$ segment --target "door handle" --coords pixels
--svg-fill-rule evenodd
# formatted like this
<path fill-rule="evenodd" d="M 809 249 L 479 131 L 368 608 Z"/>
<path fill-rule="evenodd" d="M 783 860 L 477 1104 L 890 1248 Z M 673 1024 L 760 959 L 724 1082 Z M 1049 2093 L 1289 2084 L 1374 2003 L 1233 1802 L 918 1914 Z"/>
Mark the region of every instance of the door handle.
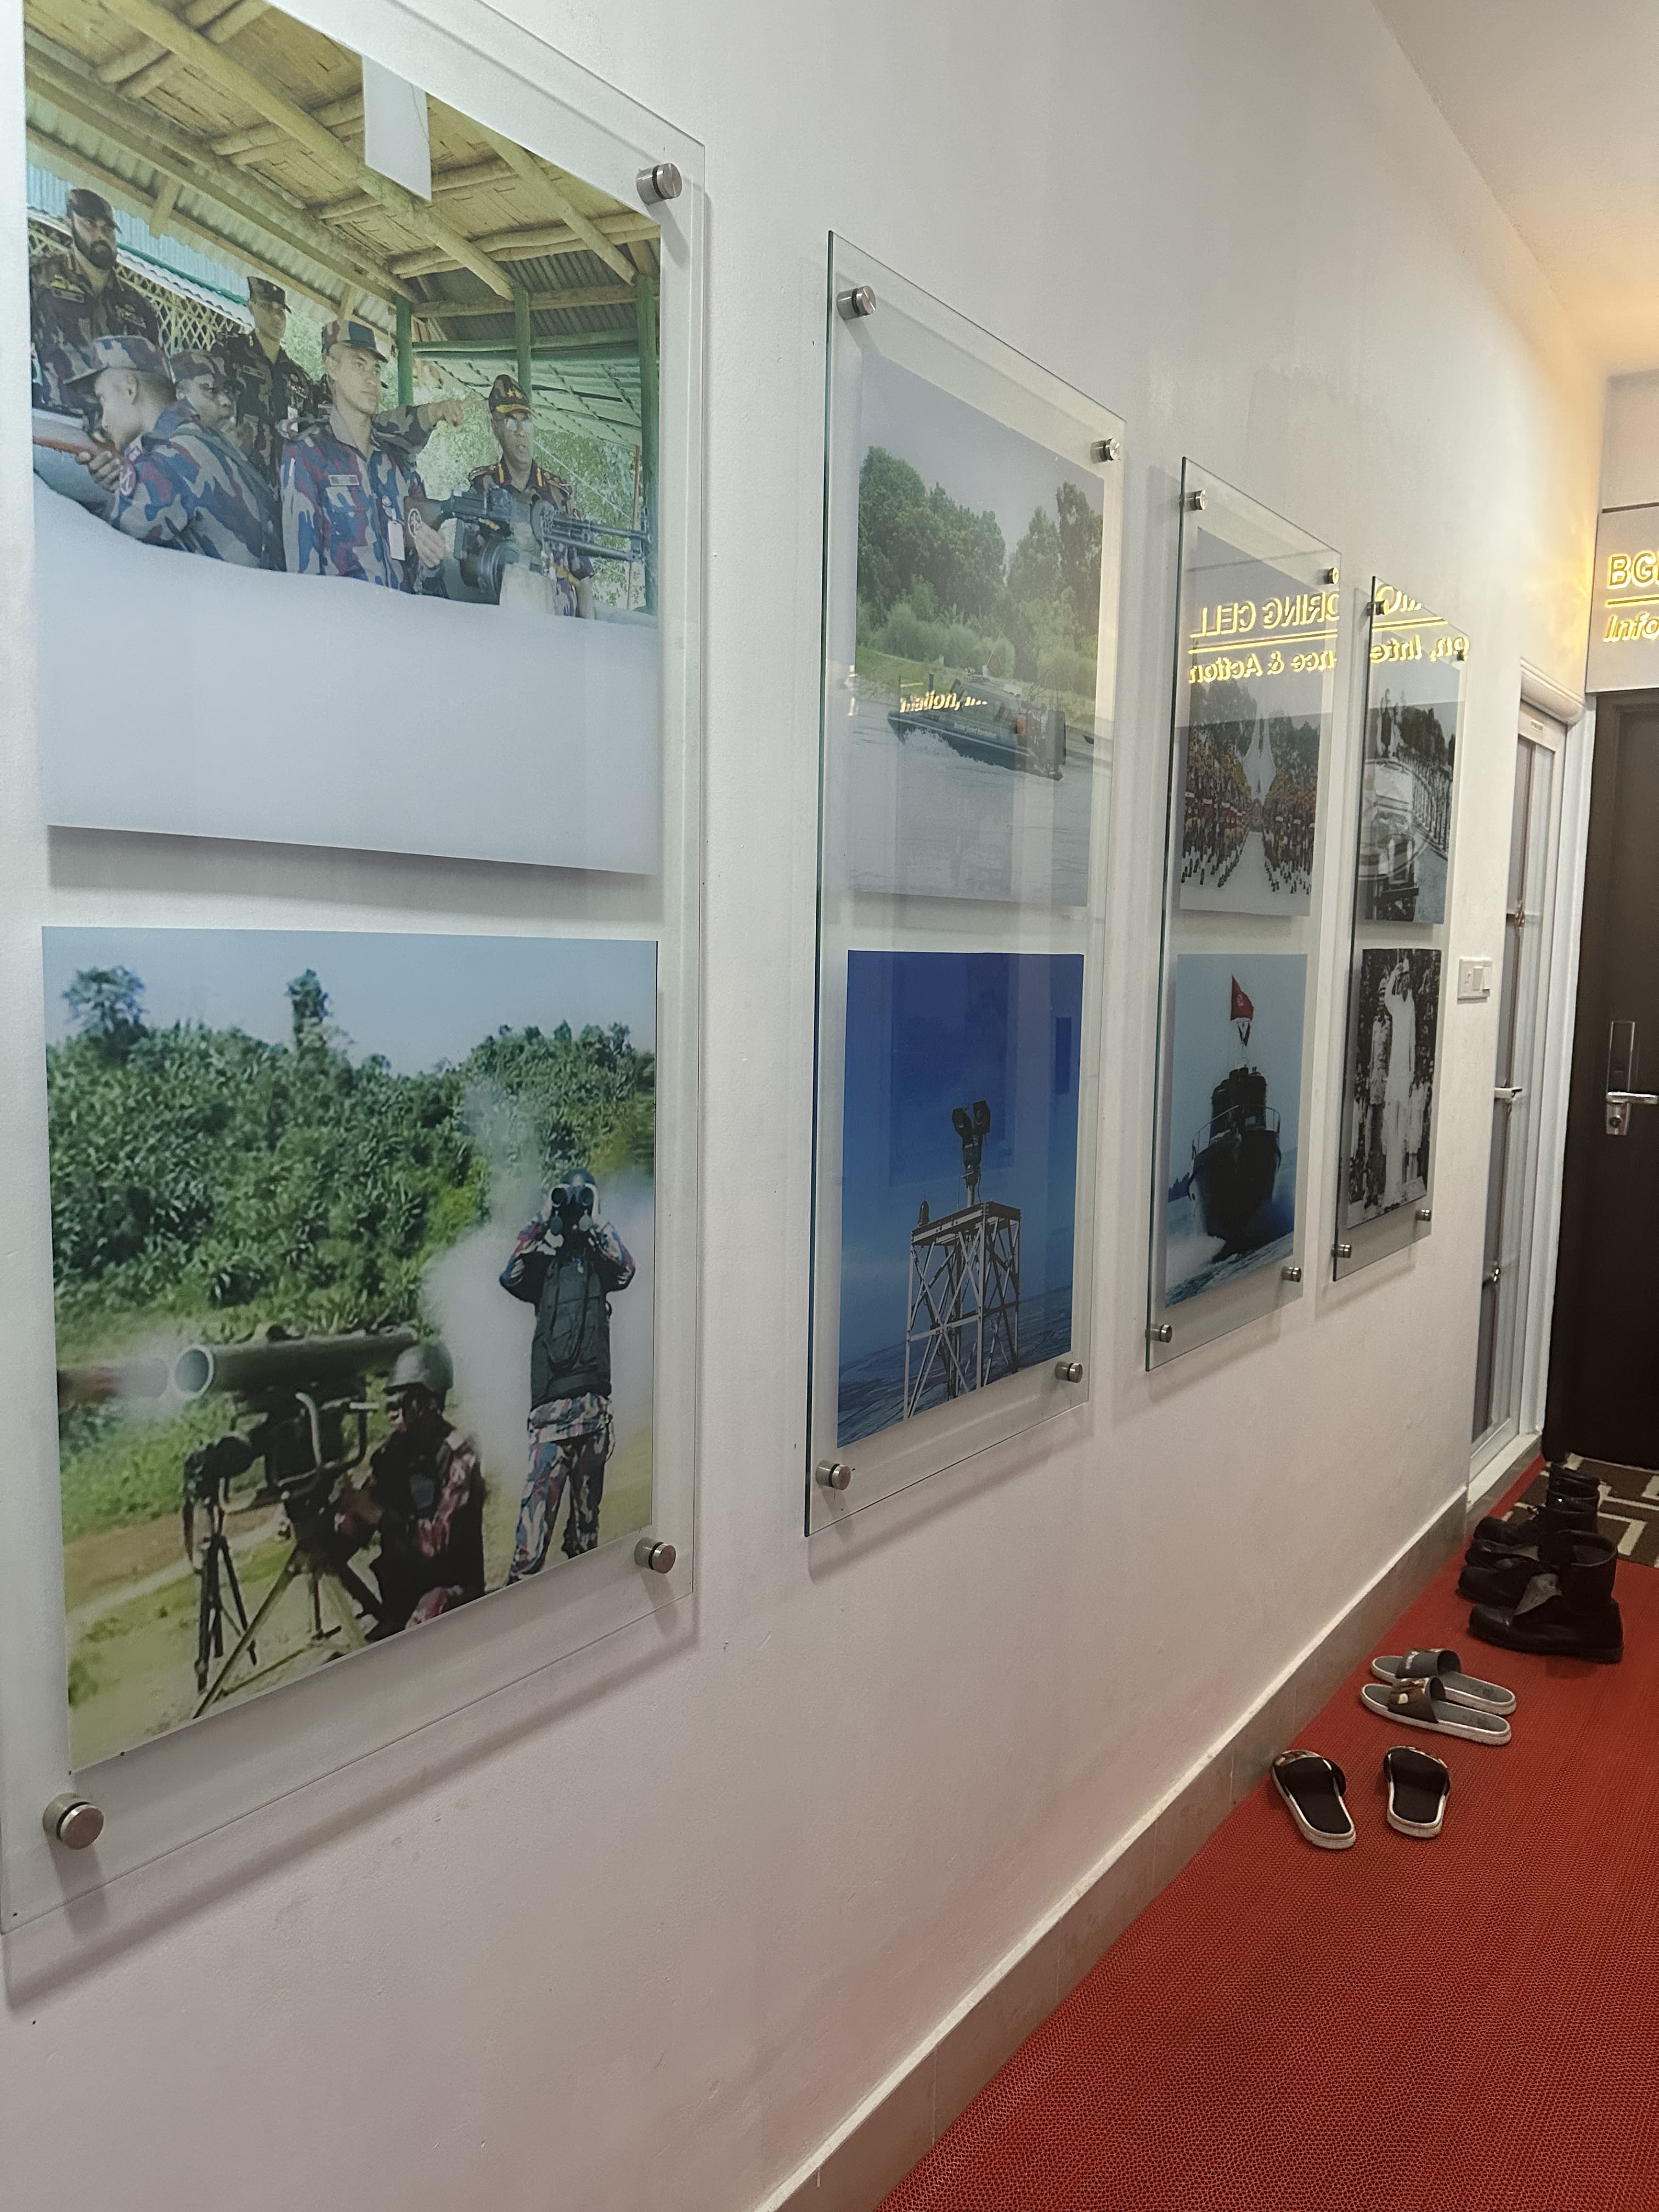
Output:
<path fill-rule="evenodd" d="M 1606 1086 L 1604 1095 L 1605 1130 L 1609 1136 L 1621 1139 L 1629 1133 L 1632 1108 L 1638 1106 L 1659 1106 L 1659 1094 L 1634 1088 L 1639 1079 L 1637 1029 L 1635 1021 L 1620 1018 L 1610 1023 Z"/>
<path fill-rule="evenodd" d="M 1606 1131 L 1608 1135 L 1621 1138 L 1629 1134 L 1632 1110 L 1636 1106 L 1659 1106 L 1659 1093 L 1609 1090 L 1605 1093 Z"/>

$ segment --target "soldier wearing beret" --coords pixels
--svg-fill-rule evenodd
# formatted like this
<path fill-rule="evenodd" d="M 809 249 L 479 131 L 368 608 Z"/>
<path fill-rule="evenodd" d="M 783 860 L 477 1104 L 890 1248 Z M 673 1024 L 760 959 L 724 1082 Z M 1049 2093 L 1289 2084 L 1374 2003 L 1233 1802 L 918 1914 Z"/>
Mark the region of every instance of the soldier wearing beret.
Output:
<path fill-rule="evenodd" d="M 371 327 L 349 319 L 331 322 L 321 333 L 329 401 L 323 419 L 284 449 L 281 466 L 283 523 L 287 566 L 292 573 L 338 576 L 411 592 L 443 596 L 444 539 L 414 507 L 425 494 L 418 473 L 375 434 L 386 357 Z"/>
<path fill-rule="evenodd" d="M 535 457 L 532 411 L 528 397 L 516 377 L 504 374 L 495 378 L 488 398 L 489 422 L 500 452 L 497 463 L 472 471 L 469 480 L 474 491 L 504 486 L 514 495 L 514 507 L 527 517 L 532 499 L 544 501 L 579 526 L 583 519 L 574 505 L 574 489 L 566 478 L 544 468 Z M 571 549 L 553 546 L 543 556 L 550 586 L 550 601 L 556 611 L 570 616 L 592 616 L 592 560 Z M 510 534 L 507 525 L 487 519 L 470 525 L 459 550 L 464 576 L 474 580 L 478 557 L 491 539 Z"/>
<path fill-rule="evenodd" d="M 84 370 L 65 386 L 72 404 L 86 410 L 118 457 L 118 474 L 104 514 L 110 526 L 142 542 L 252 568 L 281 567 L 281 541 L 274 501 L 253 469 L 226 437 L 204 425 L 178 395 L 169 363 L 155 345 L 143 337 L 101 337 L 91 342 Z"/>
<path fill-rule="evenodd" d="M 70 238 L 69 247 L 38 255 L 30 265 L 31 327 L 33 351 L 33 404 L 56 413 L 76 411 L 64 388 L 95 338 L 133 335 L 159 348 L 161 332 L 152 302 L 118 271 L 114 215 L 108 201 L 96 192 L 79 185 L 69 191 L 66 209 Z"/>
<path fill-rule="evenodd" d="M 228 334 L 219 349 L 232 404 L 235 441 L 276 493 L 283 445 L 322 411 L 325 402 L 319 386 L 283 349 L 289 310 L 283 286 L 258 276 L 249 278 L 249 306 L 252 331 Z"/>

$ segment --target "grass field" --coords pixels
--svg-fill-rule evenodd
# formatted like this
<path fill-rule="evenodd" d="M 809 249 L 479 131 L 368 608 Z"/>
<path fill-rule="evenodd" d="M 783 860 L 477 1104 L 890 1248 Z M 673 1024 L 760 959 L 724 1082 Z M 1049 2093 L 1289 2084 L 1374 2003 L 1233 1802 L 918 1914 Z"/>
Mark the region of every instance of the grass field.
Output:
<path fill-rule="evenodd" d="M 177 1505 L 165 1516 L 66 1535 L 64 1559 L 72 1761 L 78 1768 L 189 1720 L 198 1700 L 194 1672 L 199 1583 L 184 1553 Z M 324 1595 L 324 1639 L 314 1638 L 307 1585 L 301 1577 L 281 1598 L 258 1643 L 258 1664 L 245 1661 L 228 1703 L 297 1677 L 340 1656 L 345 1645 L 333 1613 L 333 1593 Z M 274 1507 L 242 1504 L 228 1515 L 227 1533 L 245 1601 L 251 1615 L 275 1582 L 289 1548 Z M 602 1543 L 647 1525 L 652 1513 L 652 1436 L 648 1427 L 634 1431 L 609 1464 L 601 1514 Z M 520 1490 L 520 1470 L 489 1472 L 484 1526 L 486 1577 L 492 1591 L 503 1581 L 510 1558 Z M 556 1560 L 566 1505 L 549 1555 Z M 172 1457 L 173 1497 L 178 1492 L 178 1458 Z"/>

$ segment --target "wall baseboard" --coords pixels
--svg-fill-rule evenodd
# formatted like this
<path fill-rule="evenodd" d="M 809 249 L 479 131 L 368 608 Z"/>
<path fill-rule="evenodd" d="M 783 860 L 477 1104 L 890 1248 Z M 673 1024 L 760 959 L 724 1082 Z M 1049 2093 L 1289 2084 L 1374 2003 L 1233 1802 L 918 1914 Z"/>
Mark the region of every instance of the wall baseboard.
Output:
<path fill-rule="evenodd" d="M 1235 1806 L 1261 1784 L 1271 1763 L 1463 1542 L 1468 1499 L 1459 1492 L 1163 1800 L 1057 1903 L 929 2034 L 921 2046 L 874 2090 L 823 2145 L 757 2208 L 757 2212 L 872 2212 L 1040 2024 L 1079 1984 L 1142 1910 L 1182 1868 Z"/>

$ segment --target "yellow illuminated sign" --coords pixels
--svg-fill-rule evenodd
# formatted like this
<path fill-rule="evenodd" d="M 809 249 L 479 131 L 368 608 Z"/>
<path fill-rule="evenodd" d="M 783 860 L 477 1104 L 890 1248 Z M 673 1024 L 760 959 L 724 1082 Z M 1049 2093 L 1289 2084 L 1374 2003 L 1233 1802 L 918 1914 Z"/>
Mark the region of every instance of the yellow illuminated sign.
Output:
<path fill-rule="evenodd" d="M 1458 661 L 1466 659 L 1468 642 L 1466 636 L 1448 631 L 1441 617 L 1425 609 L 1421 602 L 1392 587 L 1382 586 L 1374 605 L 1369 659 L 1372 665 Z M 1425 652 L 1425 635 L 1439 632 Z"/>
<path fill-rule="evenodd" d="M 1336 667 L 1334 641 L 1340 611 L 1340 593 L 1333 589 L 1273 595 L 1259 603 L 1247 599 L 1201 606 L 1189 646 L 1188 684 L 1198 685 L 1221 681 L 1324 672 Z M 1224 639 L 1233 649 L 1217 653 L 1217 645 Z"/>
<path fill-rule="evenodd" d="M 1607 621 L 1602 641 L 1607 643 L 1659 641 L 1659 550 L 1615 552 L 1608 556 L 1606 579 Z M 1612 595 L 1616 592 L 1625 595 L 1616 600 Z"/>

